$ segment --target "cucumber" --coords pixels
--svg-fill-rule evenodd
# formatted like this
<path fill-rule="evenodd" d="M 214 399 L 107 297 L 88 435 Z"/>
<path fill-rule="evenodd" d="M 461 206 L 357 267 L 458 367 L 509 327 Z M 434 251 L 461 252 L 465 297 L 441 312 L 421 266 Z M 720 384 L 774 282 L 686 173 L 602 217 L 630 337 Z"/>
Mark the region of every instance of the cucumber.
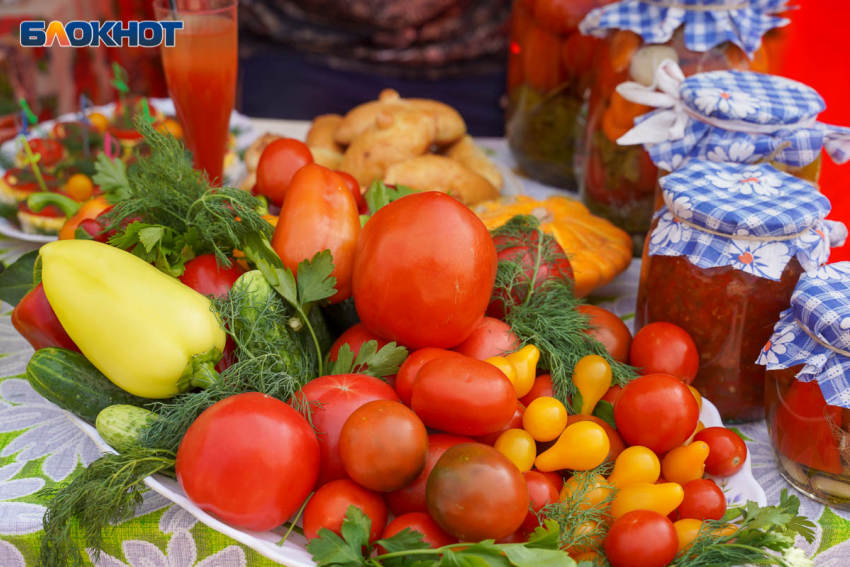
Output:
<path fill-rule="evenodd" d="M 120 404 L 142 407 L 157 401 L 135 396 L 116 386 L 98 370 L 81 354 L 66 349 L 50 347 L 36 351 L 26 368 L 26 376 L 35 391 L 54 404 L 90 422 L 94 423 L 100 411 L 111 405 Z"/>
<path fill-rule="evenodd" d="M 157 419 L 158 415 L 147 409 L 129 405 L 117 404 L 103 409 L 98 415 L 96 421 L 96 428 L 101 437 L 114 449 L 119 452 L 124 452 L 136 445 L 142 431 L 153 421 Z"/>

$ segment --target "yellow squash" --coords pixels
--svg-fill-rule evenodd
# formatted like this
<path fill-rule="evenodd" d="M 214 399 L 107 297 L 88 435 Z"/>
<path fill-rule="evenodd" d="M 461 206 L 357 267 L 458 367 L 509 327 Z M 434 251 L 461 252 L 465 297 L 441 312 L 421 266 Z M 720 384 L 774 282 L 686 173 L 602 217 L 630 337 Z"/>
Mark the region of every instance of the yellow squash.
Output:
<path fill-rule="evenodd" d="M 207 298 L 132 254 L 98 242 L 85 240 L 62 240 L 47 244 L 41 248 L 43 286 L 48 299 L 64 328 L 90 362 L 119 387 L 135 395 L 150 398 L 167 398 L 196 385 L 202 385 L 215 377 L 213 368 L 225 346 L 225 336 Z"/>
<path fill-rule="evenodd" d="M 499 227 L 516 215 L 533 215 L 539 219 L 543 230 L 553 235 L 569 257 L 574 272 L 577 297 L 584 297 L 594 289 L 608 283 L 628 267 L 632 259 L 632 241 L 628 234 L 602 218 L 592 215 L 581 202 L 566 197 L 554 196 L 542 201 L 525 196 L 514 196 L 479 204 L 473 209 L 489 230 Z"/>

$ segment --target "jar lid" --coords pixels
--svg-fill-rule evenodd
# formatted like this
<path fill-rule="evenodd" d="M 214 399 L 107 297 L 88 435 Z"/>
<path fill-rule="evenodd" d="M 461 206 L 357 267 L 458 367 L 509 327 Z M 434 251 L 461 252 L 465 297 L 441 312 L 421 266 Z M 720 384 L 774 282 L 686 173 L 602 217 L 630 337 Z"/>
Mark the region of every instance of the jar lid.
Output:
<path fill-rule="evenodd" d="M 684 26 L 684 40 L 688 51 L 705 52 L 725 42 L 732 42 L 751 55 L 760 47 L 762 36 L 769 30 L 789 24 L 789 20 L 772 15 L 786 9 L 787 0 L 622 0 L 592 10 L 578 26 L 582 34 L 604 37 L 609 30 L 628 30 L 640 35 L 645 43 L 656 44 L 668 42 L 679 27 Z"/>
<path fill-rule="evenodd" d="M 811 335 L 835 349 L 850 353 L 850 262 L 839 262 L 825 267 L 814 274 L 801 276 L 791 300 L 791 308 L 797 321 Z"/>

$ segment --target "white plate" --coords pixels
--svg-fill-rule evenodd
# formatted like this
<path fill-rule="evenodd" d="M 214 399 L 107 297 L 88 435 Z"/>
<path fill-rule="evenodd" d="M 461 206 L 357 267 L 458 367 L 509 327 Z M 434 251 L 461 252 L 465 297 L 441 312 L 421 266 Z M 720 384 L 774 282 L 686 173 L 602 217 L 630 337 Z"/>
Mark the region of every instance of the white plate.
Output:
<path fill-rule="evenodd" d="M 202 523 L 219 532 L 228 536 L 254 550 L 267 558 L 289 567 L 314 567 L 315 565 L 305 548 L 306 540 L 294 531 L 282 546 L 277 545 L 286 529 L 281 529 L 259 533 L 234 527 L 219 520 L 202 510 L 189 500 L 177 482 L 165 476 L 157 474 L 145 480 L 146 485 L 156 492 L 182 507 Z M 761 506 L 767 506 L 766 494 L 752 474 L 751 458 L 748 452 L 744 466 L 739 472 L 729 478 L 715 479 L 724 492 L 730 504 L 742 504 L 749 500 L 757 503 Z M 114 453 L 92 426 L 72 414 L 66 412 L 70 420 L 92 439 L 103 452 Z M 722 426 L 722 421 L 716 408 L 709 401 L 704 400 L 700 418 L 706 427 Z"/>

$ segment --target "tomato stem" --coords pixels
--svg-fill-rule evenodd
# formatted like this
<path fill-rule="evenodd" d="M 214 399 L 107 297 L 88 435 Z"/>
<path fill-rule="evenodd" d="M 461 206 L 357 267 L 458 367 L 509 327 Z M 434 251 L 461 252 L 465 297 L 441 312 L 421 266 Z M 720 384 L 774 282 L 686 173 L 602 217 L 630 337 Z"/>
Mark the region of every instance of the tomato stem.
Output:
<path fill-rule="evenodd" d="M 464 543 L 460 542 L 459 543 L 451 544 L 438 548 L 407 550 L 388 553 L 376 556 L 374 560 L 379 561 L 386 559 L 396 557 L 403 557 L 411 555 L 427 555 L 442 554 L 448 551 L 455 547 L 469 547 L 471 544 L 467 542 Z"/>
<path fill-rule="evenodd" d="M 311 492 L 302 504 L 293 520 L 284 525 L 289 525 L 288 529 L 281 539 L 277 544 L 279 546 L 283 546 L 293 530 L 303 536 L 304 532 L 302 528 L 298 527 L 296 524 L 303 512 L 308 502 L 316 492 Z"/>
<path fill-rule="evenodd" d="M 536 283 L 542 258 L 543 250 L 543 234 L 539 226 L 536 228 L 537 234 L 537 248 L 534 267 L 531 280 L 528 285 L 529 286 L 527 291 L 525 300 L 522 304 L 528 305 L 536 287 Z"/>

